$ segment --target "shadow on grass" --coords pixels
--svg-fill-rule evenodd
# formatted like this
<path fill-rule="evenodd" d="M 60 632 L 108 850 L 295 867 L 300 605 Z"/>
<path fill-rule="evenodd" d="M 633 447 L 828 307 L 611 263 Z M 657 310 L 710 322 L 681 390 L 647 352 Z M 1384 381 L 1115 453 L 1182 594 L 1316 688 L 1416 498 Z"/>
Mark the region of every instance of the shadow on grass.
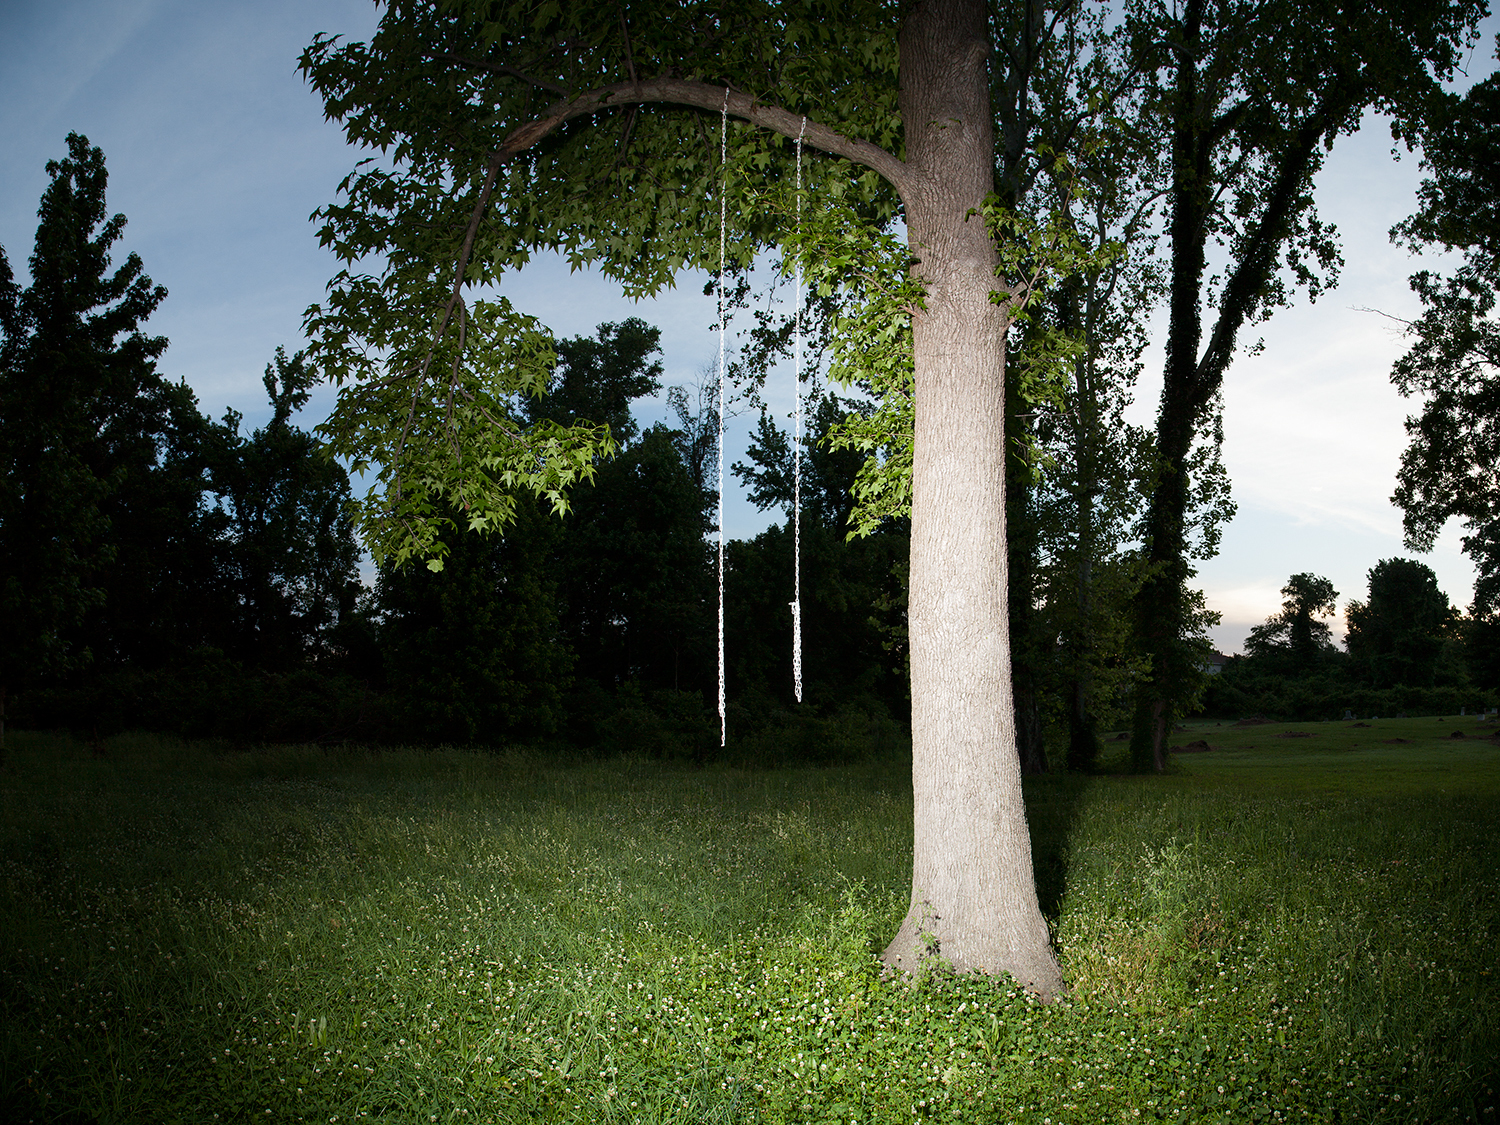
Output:
<path fill-rule="evenodd" d="M 1097 777 L 1076 773 L 1059 772 L 1050 774 L 1029 776 L 1024 779 L 1023 790 L 1031 842 L 1033 865 L 1040 908 L 1050 924 L 1056 922 L 1066 889 L 1069 863 L 1069 842 L 1087 791 L 1098 781 Z"/>
<path fill-rule="evenodd" d="M 97 1125 L 97 1119 L 80 1110 L 61 1107 L 42 1098 L 28 1085 L 13 1082 L 10 1089 L 0 1090 L 0 1120 L 23 1125 L 30 1123 L 53 1125 Z"/>

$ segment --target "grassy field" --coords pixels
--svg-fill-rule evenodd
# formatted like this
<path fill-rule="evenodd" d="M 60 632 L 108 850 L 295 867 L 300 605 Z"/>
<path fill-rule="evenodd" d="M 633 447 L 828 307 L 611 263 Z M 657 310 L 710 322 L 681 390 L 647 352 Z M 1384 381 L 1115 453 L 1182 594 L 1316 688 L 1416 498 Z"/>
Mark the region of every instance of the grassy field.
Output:
<path fill-rule="evenodd" d="M 517 755 L 296 750 L 230 753 L 136 737 L 112 740 L 103 759 L 61 737 L 13 734 L 0 778 L 0 1114 L 6 1121 L 754 1122 L 1495 1121 L 1500 1051 L 1500 747 L 1470 718 L 1241 727 L 1199 723 L 1177 737 L 1208 742 L 1211 752 L 1177 755 L 1166 778 L 1049 776 L 1027 784 L 1039 885 L 1071 992 L 1045 1008 L 1004 982 L 933 974 L 917 982 L 883 979 L 873 956 L 903 914 L 910 862 L 910 767 L 899 762 L 853 768 L 754 772 L 611 762 L 556 767 Z"/>

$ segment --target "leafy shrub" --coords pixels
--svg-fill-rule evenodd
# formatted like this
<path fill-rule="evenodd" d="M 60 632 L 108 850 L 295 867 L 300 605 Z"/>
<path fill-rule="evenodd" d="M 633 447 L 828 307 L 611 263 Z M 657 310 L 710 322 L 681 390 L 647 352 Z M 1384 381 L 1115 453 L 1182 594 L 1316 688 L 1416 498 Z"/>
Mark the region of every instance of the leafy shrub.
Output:
<path fill-rule="evenodd" d="M 1337 673 L 1299 677 L 1256 675 L 1235 657 L 1227 669 L 1210 684 L 1205 701 L 1205 713 L 1214 718 L 1235 718 L 1252 715 L 1283 721 L 1312 721 L 1341 718 L 1347 709 L 1358 717 L 1407 715 L 1414 716 L 1439 716 L 1498 705 L 1500 693 L 1461 686 L 1416 687 L 1404 685 L 1381 689 L 1362 686 Z"/>

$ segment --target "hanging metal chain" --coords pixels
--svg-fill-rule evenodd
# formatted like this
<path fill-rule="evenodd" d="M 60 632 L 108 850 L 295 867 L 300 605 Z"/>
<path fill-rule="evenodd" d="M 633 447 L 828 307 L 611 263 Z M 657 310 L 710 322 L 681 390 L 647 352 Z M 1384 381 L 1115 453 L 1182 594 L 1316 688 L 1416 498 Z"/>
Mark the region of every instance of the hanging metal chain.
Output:
<path fill-rule="evenodd" d="M 719 328 L 717 469 L 718 487 L 717 525 L 718 529 L 718 711 L 721 722 L 721 748 L 727 744 L 724 574 L 725 568 L 724 500 L 725 494 L 724 457 L 725 415 L 725 323 L 723 289 L 723 278 L 726 256 L 725 230 L 727 218 L 726 204 L 727 178 L 727 113 L 730 91 L 726 85 L 721 119 L 721 176 L 720 199 L 719 266 L 717 292 L 717 312 Z"/>
<path fill-rule="evenodd" d="M 803 136 L 808 122 L 804 115 L 796 143 L 796 243 L 793 382 L 794 386 L 794 481 L 793 514 L 794 536 L 794 598 L 791 604 L 793 624 L 793 673 L 795 698 L 799 704 L 802 700 L 802 650 L 800 552 L 800 489 L 802 450 L 802 398 L 800 389 L 802 358 L 802 267 L 801 263 L 802 169 Z"/>

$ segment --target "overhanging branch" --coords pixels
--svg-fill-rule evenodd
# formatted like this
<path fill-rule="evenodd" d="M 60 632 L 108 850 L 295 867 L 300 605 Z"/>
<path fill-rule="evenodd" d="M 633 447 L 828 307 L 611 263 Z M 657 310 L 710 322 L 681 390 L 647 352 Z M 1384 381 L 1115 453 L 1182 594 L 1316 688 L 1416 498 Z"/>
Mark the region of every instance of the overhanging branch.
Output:
<path fill-rule="evenodd" d="M 460 302 L 462 288 L 476 237 L 502 165 L 537 143 L 568 120 L 619 106 L 670 104 L 724 112 L 783 135 L 870 168 L 884 177 L 905 200 L 907 189 L 916 185 L 908 165 L 870 142 L 850 139 L 829 128 L 776 106 L 763 105 L 746 93 L 719 86 L 691 80 L 661 78 L 621 83 L 555 102 L 542 117 L 514 129 L 487 159 L 485 177 L 474 206 L 456 264 L 453 287 L 419 371 L 418 387 L 425 376 Z M 408 436 L 404 429 L 396 459 Z"/>
<path fill-rule="evenodd" d="M 718 112 L 726 108 L 725 87 L 698 81 L 672 78 L 657 78 L 636 82 L 624 82 L 558 101 L 539 118 L 513 130 L 496 151 L 504 161 L 534 145 L 569 120 L 619 106 L 650 104 L 673 104 Z M 774 105 L 761 104 L 752 95 L 729 89 L 726 112 L 733 116 L 795 140 L 800 134 L 805 144 L 870 168 L 890 182 L 903 199 L 914 185 L 911 168 L 887 151 L 867 141 L 851 139 L 826 126 Z"/>
<path fill-rule="evenodd" d="M 1288 236 L 1296 199 L 1304 190 L 1317 142 L 1332 121 L 1337 120 L 1342 103 L 1336 96 L 1303 124 L 1287 145 L 1259 221 L 1238 264 L 1227 281 L 1220 305 L 1220 314 L 1205 350 L 1194 371 L 1194 404 L 1201 409 L 1217 390 L 1234 351 L 1237 332 L 1253 308 L 1258 292 L 1275 271 L 1278 252 Z"/>

